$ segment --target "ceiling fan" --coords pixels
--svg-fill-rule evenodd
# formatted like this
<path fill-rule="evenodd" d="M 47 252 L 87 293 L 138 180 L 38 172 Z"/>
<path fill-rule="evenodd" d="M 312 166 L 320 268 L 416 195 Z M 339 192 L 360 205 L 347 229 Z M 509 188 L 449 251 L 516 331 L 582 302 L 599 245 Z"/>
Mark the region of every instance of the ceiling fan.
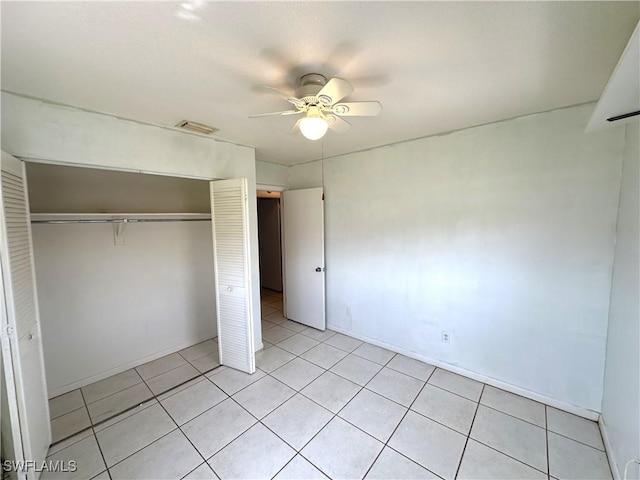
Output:
<path fill-rule="evenodd" d="M 338 103 L 353 91 L 353 86 L 346 80 L 335 77 L 328 80 L 322 75 L 315 73 L 309 73 L 300 78 L 300 86 L 293 95 L 289 95 L 273 87 L 267 86 L 262 87 L 279 95 L 292 104 L 296 108 L 290 110 L 254 115 L 249 118 L 277 115 L 291 115 L 306 114 L 297 121 L 288 133 L 296 133 L 300 131 L 307 139 L 314 140 L 322 138 L 329 128 L 338 133 L 348 130 L 351 125 L 340 117 L 347 116 L 377 116 L 383 107 L 378 101 L 350 102 Z"/>

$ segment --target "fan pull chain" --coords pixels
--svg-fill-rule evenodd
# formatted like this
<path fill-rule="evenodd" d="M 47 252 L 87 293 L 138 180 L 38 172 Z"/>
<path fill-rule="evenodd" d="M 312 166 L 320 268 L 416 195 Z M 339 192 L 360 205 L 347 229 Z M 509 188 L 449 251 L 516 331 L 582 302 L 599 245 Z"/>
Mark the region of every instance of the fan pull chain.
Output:
<path fill-rule="evenodd" d="M 325 198 L 324 187 L 324 137 L 321 141 L 321 177 L 322 197 L 323 202 Z"/>

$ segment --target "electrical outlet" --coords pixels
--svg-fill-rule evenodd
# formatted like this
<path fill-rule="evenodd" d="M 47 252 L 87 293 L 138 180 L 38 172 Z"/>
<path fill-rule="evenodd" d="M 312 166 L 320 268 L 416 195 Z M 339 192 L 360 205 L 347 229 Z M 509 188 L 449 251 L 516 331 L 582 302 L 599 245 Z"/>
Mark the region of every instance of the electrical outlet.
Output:
<path fill-rule="evenodd" d="M 442 342 L 446 343 L 450 343 L 450 335 L 448 331 L 442 331 Z"/>
<path fill-rule="evenodd" d="M 351 307 L 347 306 L 346 309 L 346 315 L 349 317 L 351 317 L 352 313 L 351 312 Z"/>

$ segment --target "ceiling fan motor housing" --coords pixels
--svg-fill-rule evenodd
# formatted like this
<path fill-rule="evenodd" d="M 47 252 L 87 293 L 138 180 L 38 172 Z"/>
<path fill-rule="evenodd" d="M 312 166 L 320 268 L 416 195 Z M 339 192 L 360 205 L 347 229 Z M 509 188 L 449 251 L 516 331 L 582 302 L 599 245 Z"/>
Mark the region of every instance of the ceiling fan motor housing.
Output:
<path fill-rule="evenodd" d="M 300 81 L 301 85 L 295 92 L 295 96 L 308 104 L 315 105 L 319 101 L 329 105 L 331 99 L 327 98 L 317 98 L 316 94 L 326 85 L 327 81 L 324 76 L 316 73 L 313 73 L 302 76 Z"/>

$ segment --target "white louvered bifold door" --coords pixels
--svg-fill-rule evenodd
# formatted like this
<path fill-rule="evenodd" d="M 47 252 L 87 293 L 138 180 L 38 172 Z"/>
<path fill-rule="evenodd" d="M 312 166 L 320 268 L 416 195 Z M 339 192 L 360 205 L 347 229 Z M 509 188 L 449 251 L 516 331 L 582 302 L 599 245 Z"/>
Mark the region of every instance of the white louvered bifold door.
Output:
<path fill-rule="evenodd" d="M 45 459 L 51 440 L 50 422 L 37 298 L 31 236 L 30 220 L 24 163 L 2 151 L 1 166 L 0 224 L 0 256 L 6 311 L 6 331 L 2 332 L 3 340 L 7 338 L 11 355 L 9 359 L 13 367 L 9 374 L 13 374 L 12 384 L 8 388 L 14 389 L 20 428 L 22 451 L 25 460 L 41 462 Z M 32 468 L 26 476 L 30 479 L 37 479 L 39 475 Z M 4 364 L 5 369 L 12 366 Z"/>
<path fill-rule="evenodd" d="M 249 373 L 255 373 L 255 356 L 253 340 L 253 325 L 249 247 L 248 210 L 247 182 L 244 178 L 210 182 L 217 309 L 218 340 L 221 364 Z"/>

